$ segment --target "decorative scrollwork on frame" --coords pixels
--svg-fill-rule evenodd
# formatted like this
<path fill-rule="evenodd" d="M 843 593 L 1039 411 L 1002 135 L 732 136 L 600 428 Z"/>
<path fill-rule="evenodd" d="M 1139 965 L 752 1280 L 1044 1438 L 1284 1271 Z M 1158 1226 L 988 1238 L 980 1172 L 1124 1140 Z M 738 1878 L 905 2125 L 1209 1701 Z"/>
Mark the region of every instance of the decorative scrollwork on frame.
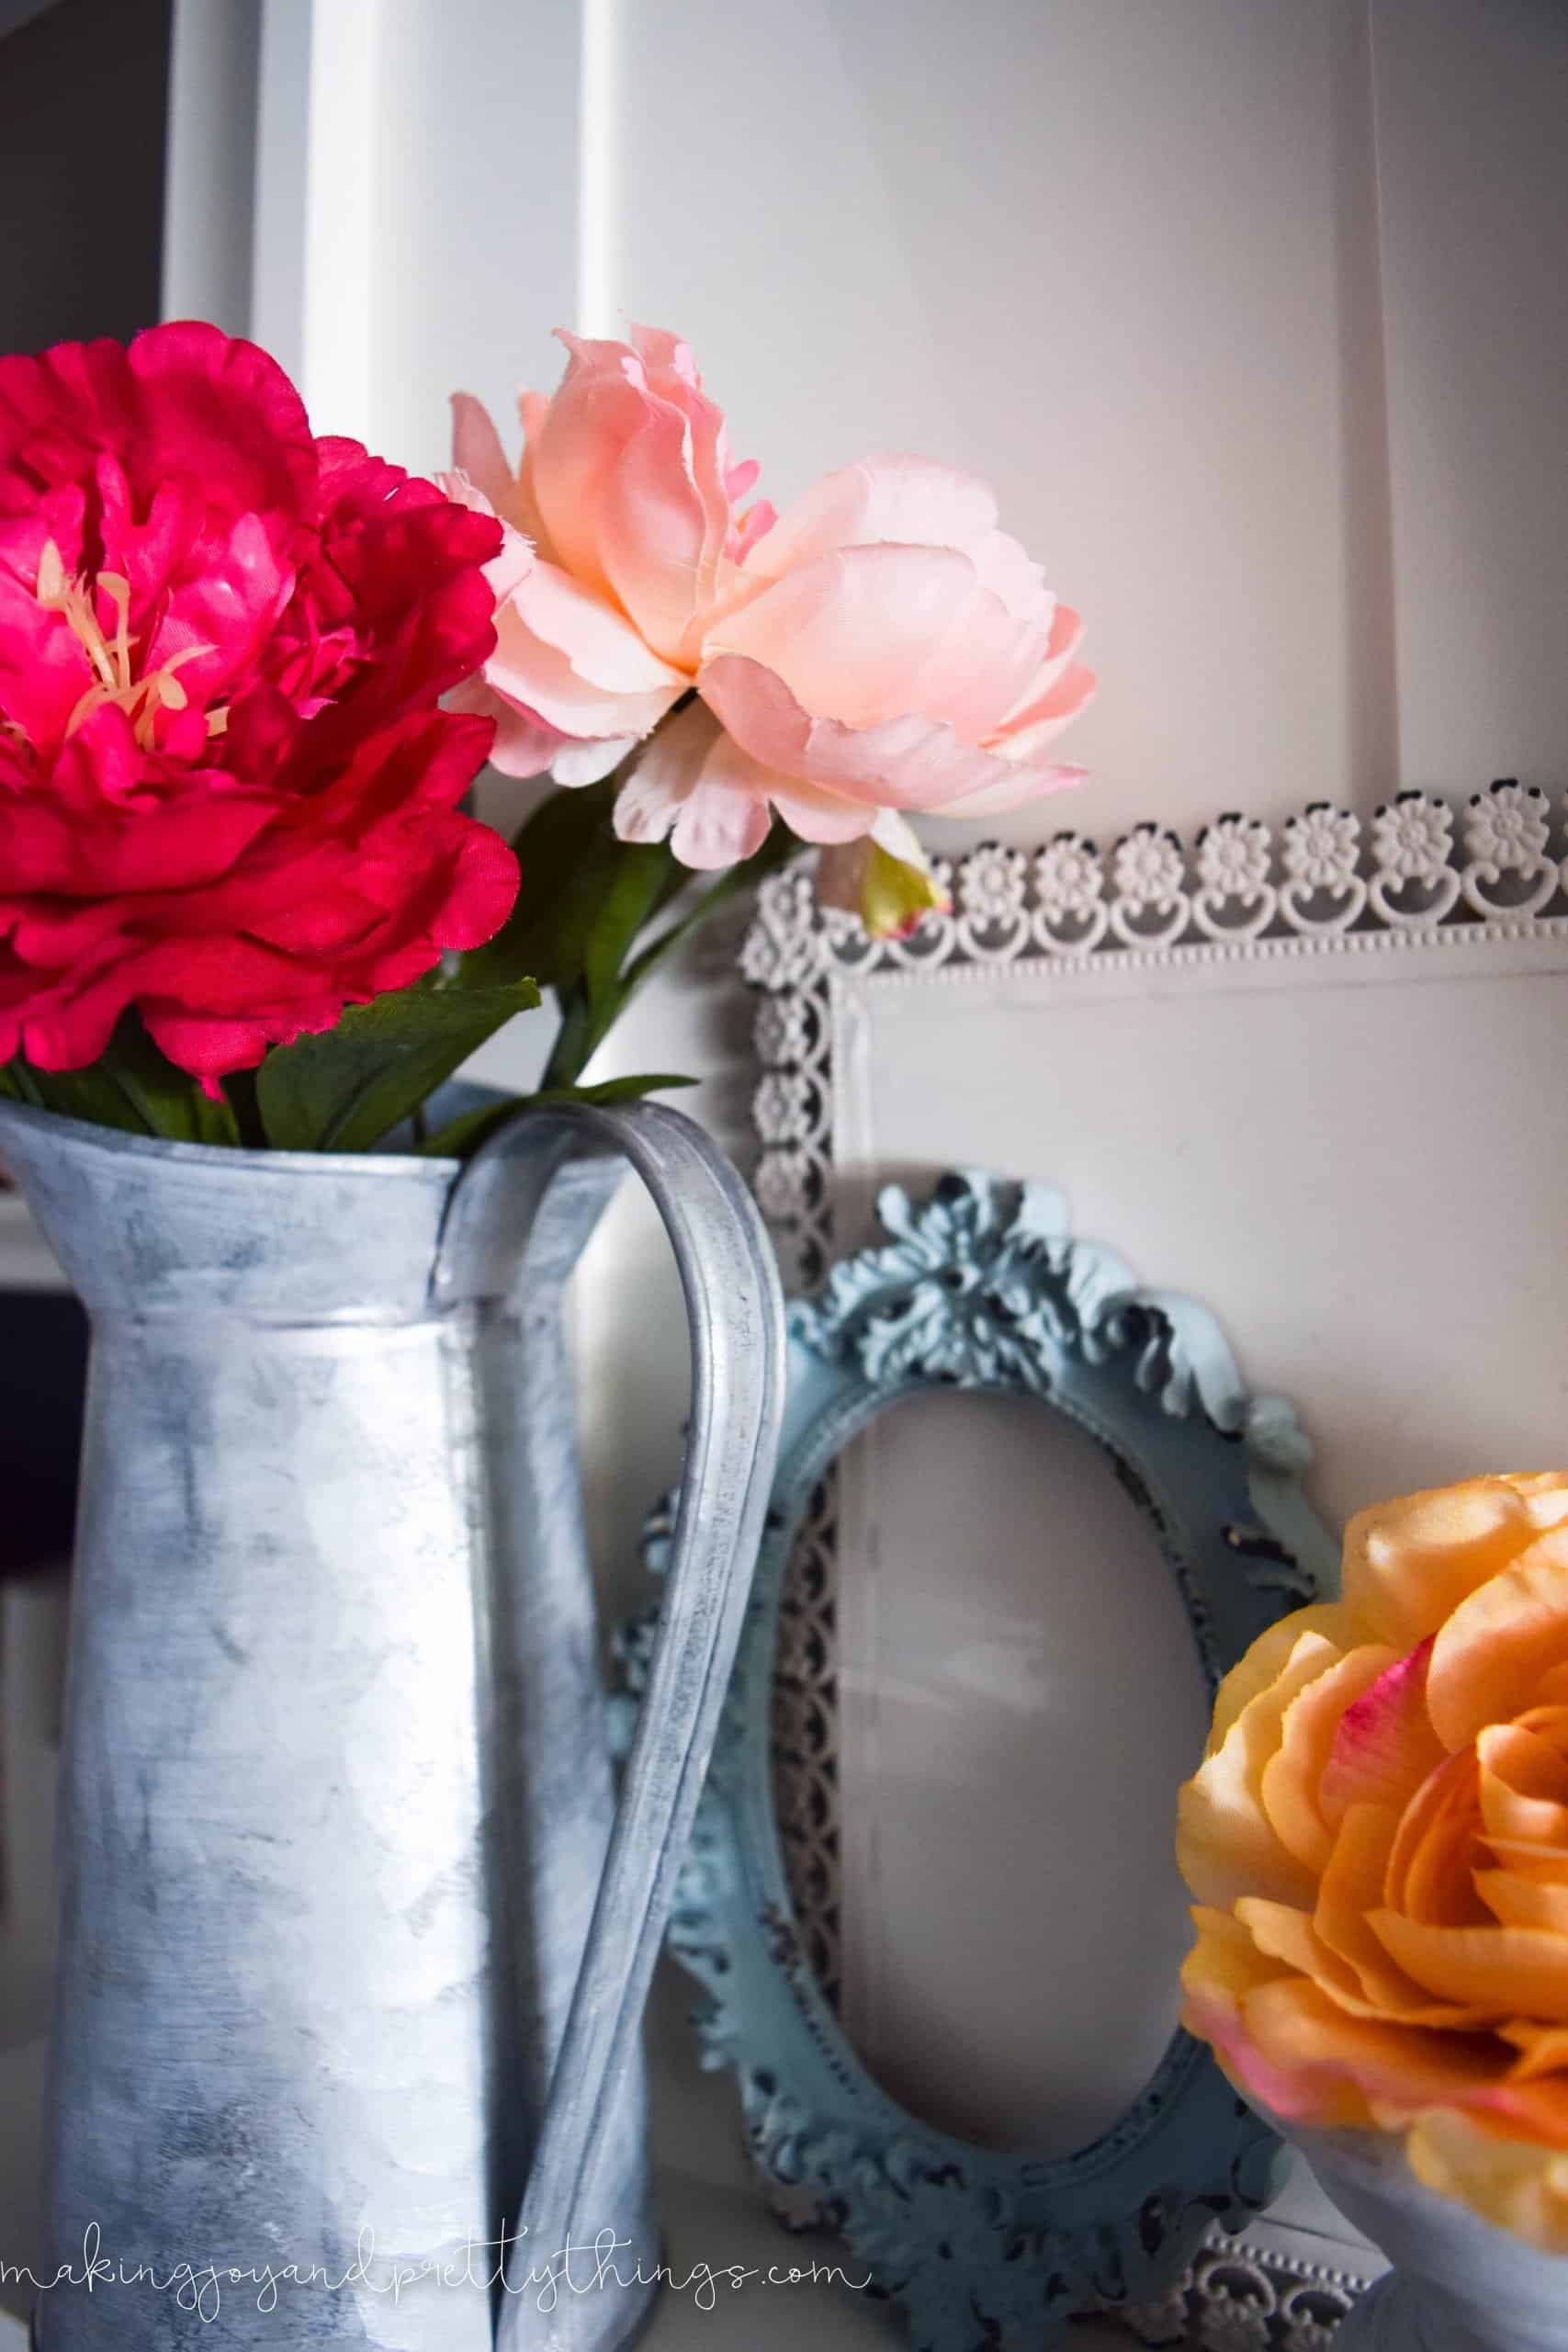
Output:
<path fill-rule="evenodd" d="M 1551 835 L 1551 814 L 1547 797 L 1540 787 L 1506 780 L 1471 797 L 1461 819 L 1466 856 L 1461 884 L 1467 905 L 1482 918 L 1539 913 L 1552 897 L 1561 878 L 1559 865 L 1546 854 Z"/>
<path fill-rule="evenodd" d="M 1379 808 L 1373 817 L 1372 836 L 1376 870 L 1370 886 L 1371 902 L 1385 923 L 1400 928 L 1425 928 L 1450 914 L 1461 896 L 1461 878 L 1451 866 L 1454 824 L 1452 811 L 1438 797 L 1411 789 Z"/>
<path fill-rule="evenodd" d="M 1172 830 L 1151 821 L 1135 827 L 1103 854 L 1087 835 L 1066 830 L 1033 853 L 985 842 L 941 871 L 951 890 L 951 910 L 928 916 L 907 941 L 871 941 L 851 916 L 817 910 L 807 867 L 795 867 L 763 883 L 739 958 L 743 977 L 764 996 L 754 1032 L 762 1072 L 806 1076 L 805 1090 L 758 1091 L 756 1193 L 792 1284 L 809 1289 L 832 1254 L 830 999 L 835 978 L 953 965 L 1068 967 L 1108 956 L 1156 964 L 1197 955 L 1265 953 L 1288 941 L 1388 945 L 1517 935 L 1521 925 L 1568 924 L 1568 812 L 1537 785 L 1508 778 L 1472 794 L 1458 811 L 1431 792 L 1403 791 L 1377 808 L 1369 824 L 1325 801 L 1314 802 L 1274 830 L 1258 819 L 1231 810 L 1200 830 L 1190 854 Z"/>
<path fill-rule="evenodd" d="M 1324 2269 L 1246 2241 L 1230 2240 L 1218 2228 L 1208 2233 L 1194 2261 L 1165 2295 L 1146 2304 L 1123 2306 L 1115 2315 L 1140 2343 L 1154 2347 L 1200 2347 L 1200 2352 L 1331 2352 L 1337 2330 L 1364 2290 L 1365 2281 L 1338 2271 Z"/>
<path fill-rule="evenodd" d="M 1162 2308 L 1216 2218 L 1234 2231 L 1261 2211 L 1277 2188 L 1277 2142 L 1227 2085 L 1208 2052 L 1179 2030 L 1142 2092 L 1090 2146 L 1059 2160 L 993 2153 L 924 2124 L 885 2093 L 862 2065 L 837 2016 L 837 1940 L 820 1932 L 821 1897 L 801 1871 L 836 1816 L 832 1592 L 833 1465 L 851 1439 L 891 1402 L 923 1390 L 980 1389 L 1030 1397 L 1068 1418 L 1097 1442 L 1151 1524 L 1183 1602 L 1195 1652 L 1211 1689 L 1265 1626 L 1319 1589 L 1337 1555 L 1296 1484 L 1311 1449 L 1286 1399 L 1250 1395 L 1217 1323 L 1196 1301 L 1142 1283 L 1114 1250 L 1075 1235 L 1060 1193 L 954 1170 L 918 1203 L 891 1187 L 878 1200 L 883 1243 L 830 1268 L 818 1295 L 791 1305 L 788 1397 L 783 1450 L 740 1647 L 670 1929 L 670 1948 L 704 1988 L 697 2021 L 708 2062 L 736 2070 L 753 2161 L 798 2224 L 831 2227 L 877 2287 L 904 2307 L 915 2352 L 972 2352 L 983 2343 L 1042 2352 L 1084 2311 Z M 625 1712 L 646 1689 L 651 1639 L 646 1616 L 624 1628 L 616 1645 Z M 667 1501 L 649 1523 L 645 1555 L 656 1568 L 667 1558 L 672 1516 Z"/>

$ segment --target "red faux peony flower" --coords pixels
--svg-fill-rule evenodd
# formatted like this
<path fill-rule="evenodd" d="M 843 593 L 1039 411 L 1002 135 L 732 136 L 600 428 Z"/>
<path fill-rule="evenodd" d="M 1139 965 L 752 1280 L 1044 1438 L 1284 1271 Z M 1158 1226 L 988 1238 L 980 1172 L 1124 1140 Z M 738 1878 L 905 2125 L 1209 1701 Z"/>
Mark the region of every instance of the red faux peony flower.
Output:
<path fill-rule="evenodd" d="M 506 919 L 518 888 L 515 858 L 498 834 L 456 809 L 491 744 L 492 722 L 436 706 L 493 650 L 499 526 L 345 439 L 313 437 L 295 387 L 265 352 L 201 323 L 151 329 L 126 347 L 106 341 L 0 360 L 0 1065 L 19 1052 L 46 1072 L 79 1069 L 101 1056 L 120 1016 L 133 1005 L 164 1055 L 206 1083 L 259 1062 L 269 1045 L 332 1027 L 344 1007 L 411 983 L 451 950 L 487 941 Z"/>

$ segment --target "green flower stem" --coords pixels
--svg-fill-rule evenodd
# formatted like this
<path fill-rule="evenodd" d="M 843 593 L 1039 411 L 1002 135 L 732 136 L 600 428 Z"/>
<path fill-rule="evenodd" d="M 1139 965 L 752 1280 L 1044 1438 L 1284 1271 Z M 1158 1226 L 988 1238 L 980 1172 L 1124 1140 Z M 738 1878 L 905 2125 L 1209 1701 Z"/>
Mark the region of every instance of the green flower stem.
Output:
<path fill-rule="evenodd" d="M 714 916 L 722 905 L 786 862 L 800 845 L 781 823 L 776 823 L 761 849 L 701 892 L 688 910 L 649 941 L 646 923 L 634 936 L 610 982 L 595 988 L 591 980 L 556 990 L 562 1022 L 540 1083 L 547 1091 L 574 1087 L 631 1000 L 672 952 Z M 685 893 L 694 877 L 671 857 L 675 869 L 652 909 L 654 920 Z"/>
<path fill-rule="evenodd" d="M 256 1070 L 251 1069 L 231 1072 L 223 1082 L 226 1097 L 233 1113 L 242 1146 L 249 1149 L 266 1148 L 268 1139 L 258 1102 Z"/>

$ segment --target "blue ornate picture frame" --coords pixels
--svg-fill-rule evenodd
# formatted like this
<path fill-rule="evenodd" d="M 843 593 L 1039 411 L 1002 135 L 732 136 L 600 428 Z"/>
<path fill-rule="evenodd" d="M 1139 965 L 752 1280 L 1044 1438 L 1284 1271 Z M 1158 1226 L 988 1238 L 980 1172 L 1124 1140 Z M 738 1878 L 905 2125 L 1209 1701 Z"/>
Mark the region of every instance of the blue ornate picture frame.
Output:
<path fill-rule="evenodd" d="M 1269 1622 L 1333 1586 L 1338 1552 L 1298 1486 L 1311 1447 L 1285 1399 L 1247 1394 L 1217 1322 L 1194 1301 L 1143 1286 L 1113 1250 L 1074 1237 L 1061 1193 L 969 1171 L 944 1175 L 919 1207 L 894 1187 L 877 1204 L 886 1244 L 834 1264 L 819 1295 L 791 1306 L 789 1394 L 779 1470 L 741 1648 L 671 1929 L 671 1950 L 705 1988 L 698 2020 L 707 2065 L 734 2067 L 758 2168 L 839 2233 L 880 2289 L 905 2308 L 915 2352 L 1040 2346 L 1085 2309 L 1150 2302 L 1168 2291 L 1214 2219 L 1236 2228 L 1275 2193 L 1277 2143 L 1231 2090 L 1206 2050 L 1178 2030 L 1141 2095 L 1100 2138 L 1070 2157 L 1035 2160 L 989 2152 L 916 2120 L 870 2078 L 849 2042 L 797 1928 L 775 1812 L 773 1713 L 781 1595 L 801 1521 L 843 1446 L 897 1398 L 940 1386 L 1022 1395 L 1065 1414 L 1097 1442 L 1152 1523 L 1180 1594 L 1209 1690 Z M 622 1709 L 636 1705 L 651 1642 L 651 1613 L 621 1633 Z M 661 1510 L 646 1532 L 649 1564 L 661 1566 L 671 1520 Z"/>

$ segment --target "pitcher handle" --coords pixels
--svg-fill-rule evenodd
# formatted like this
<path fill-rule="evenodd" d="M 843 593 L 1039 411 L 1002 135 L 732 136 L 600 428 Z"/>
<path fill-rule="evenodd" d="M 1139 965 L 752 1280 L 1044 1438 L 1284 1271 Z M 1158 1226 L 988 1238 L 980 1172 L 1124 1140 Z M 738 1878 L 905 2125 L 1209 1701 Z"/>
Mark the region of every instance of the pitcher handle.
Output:
<path fill-rule="evenodd" d="M 606 2218 L 580 2212 L 584 2184 L 594 2177 L 633 2051 L 716 1730 L 748 1600 L 776 1457 L 784 1389 L 784 1310 L 773 1253 L 758 1211 L 729 1161 L 693 1121 L 660 1104 L 570 1105 L 523 1117 L 475 1157 L 464 1185 L 487 1152 L 503 1158 L 508 1139 L 525 1129 L 541 1190 L 576 1142 L 608 1142 L 632 1164 L 654 1200 L 675 1250 L 690 1325 L 693 1363 L 691 1424 L 673 1546 L 657 1642 L 584 1953 L 519 2217 L 514 2262 L 525 2273 L 532 2248 L 565 2246 Z M 526 2296 L 505 2295 L 497 2332 L 498 2352 L 535 2352 L 555 2339 Z M 559 1150 L 539 1154 L 540 1124 L 559 1122 Z"/>

